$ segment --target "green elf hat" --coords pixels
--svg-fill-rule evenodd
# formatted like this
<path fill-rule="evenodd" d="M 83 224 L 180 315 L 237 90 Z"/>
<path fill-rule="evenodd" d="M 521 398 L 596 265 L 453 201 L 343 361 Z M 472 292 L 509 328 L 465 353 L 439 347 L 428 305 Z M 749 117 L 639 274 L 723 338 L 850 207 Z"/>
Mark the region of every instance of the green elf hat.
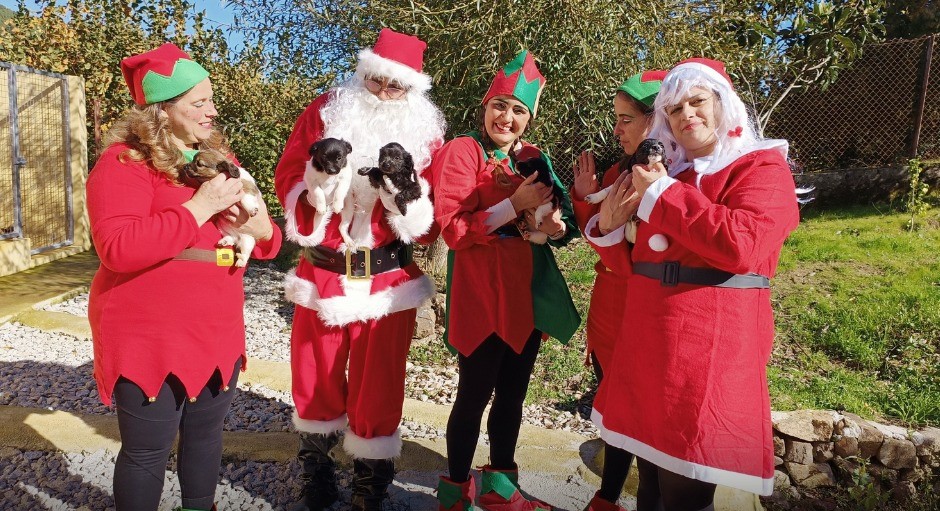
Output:
<path fill-rule="evenodd" d="M 632 98 L 651 108 L 660 89 L 667 72 L 663 70 L 651 70 L 636 74 L 630 77 L 617 88 L 617 91 L 622 91 Z"/>
<path fill-rule="evenodd" d="M 137 105 L 143 106 L 171 99 L 184 93 L 208 77 L 209 73 L 199 64 L 192 60 L 190 56 L 172 43 L 166 43 L 156 49 L 137 55 L 125 58 L 121 62 L 121 70 L 132 97 Z"/>
<path fill-rule="evenodd" d="M 523 50 L 511 61 L 497 73 L 492 82 L 481 103 L 485 103 L 495 96 L 502 95 L 513 96 L 527 106 L 533 117 L 536 116 L 539 98 L 544 87 L 547 82 L 544 76 L 540 73 L 532 56 L 528 50 Z"/>

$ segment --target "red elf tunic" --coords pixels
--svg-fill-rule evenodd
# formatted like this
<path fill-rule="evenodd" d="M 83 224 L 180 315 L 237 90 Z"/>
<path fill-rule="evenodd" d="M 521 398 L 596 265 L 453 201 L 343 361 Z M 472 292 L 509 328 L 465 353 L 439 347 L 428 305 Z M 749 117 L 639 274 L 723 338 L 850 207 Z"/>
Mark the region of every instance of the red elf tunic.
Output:
<path fill-rule="evenodd" d="M 567 226 L 567 233 L 562 239 L 542 245 L 534 244 L 519 237 L 502 237 L 489 231 L 485 221 L 490 214 L 487 209 L 508 198 L 523 179 L 513 171 L 511 161 L 500 152 L 495 156 L 501 160 L 512 183 L 509 187 L 499 186 L 493 175 L 494 165 L 486 156 L 476 134 L 458 137 L 446 144 L 435 157 L 433 165 L 435 184 L 435 215 L 441 227 L 441 233 L 450 249 L 448 267 L 447 343 L 466 357 L 494 332 L 518 354 L 535 328 L 566 343 L 581 324 L 563 276 L 558 268 L 548 244 L 560 247 L 578 234 L 568 200 L 562 204 L 562 217 Z M 544 154 L 533 145 L 524 143 L 517 160 L 538 157 L 550 162 Z M 555 186 L 562 187 L 555 176 Z"/>
<path fill-rule="evenodd" d="M 774 329 L 769 288 L 737 289 L 684 284 L 665 286 L 658 281 L 638 274 L 630 274 L 620 342 L 614 353 L 613 366 L 624 370 L 611 372 L 602 382 L 592 419 L 598 425 L 604 440 L 683 476 L 767 495 L 773 490 L 773 449 L 766 368 L 772 348 Z M 676 261 L 687 267 L 714 268 L 737 274 L 753 273 L 773 277 L 782 245 L 799 220 L 794 183 L 785 159 L 786 142 L 767 141 L 756 144 L 732 161 L 712 164 L 716 172 L 690 170 L 656 181 L 641 201 L 636 243 L 632 248 L 623 242 L 620 229 L 603 238 L 592 238 L 597 217 L 588 224 L 588 240 L 596 246 L 605 264 L 619 272 L 630 273 L 631 263 Z"/>
<path fill-rule="evenodd" d="M 614 346 L 619 336 L 626 296 L 627 276 L 616 274 L 605 266 L 600 258 L 595 264 L 596 277 L 593 285 L 586 327 L 587 356 L 594 352 L 604 373 L 611 368 Z M 574 212 L 579 228 L 584 232 L 588 221 L 600 211 L 600 204 L 591 204 L 575 196 L 572 190 L 571 196 Z M 609 168 L 602 177 L 601 189 L 611 186 L 621 173 L 622 162 L 618 162 Z"/>
<path fill-rule="evenodd" d="M 198 227 L 192 214 L 181 205 L 193 197 L 196 189 L 173 184 L 146 163 L 133 161 L 121 162 L 118 157 L 128 146 L 116 143 L 104 151 L 90 174 L 87 186 L 88 207 L 94 243 L 101 265 L 92 282 L 89 301 L 89 318 L 94 342 L 94 373 L 102 401 L 110 406 L 114 384 L 122 376 L 134 382 L 149 396 L 156 396 L 166 377 L 171 373 L 181 380 L 189 397 L 197 396 L 215 371 L 220 371 L 223 381 L 229 381 L 235 363 L 240 357 L 244 368 L 245 352 L 243 268 L 218 266 L 212 263 L 172 259 L 185 248 L 214 250 L 222 235 L 212 220 Z M 251 256 L 260 259 L 274 258 L 281 245 L 281 232 L 275 225 L 271 239 L 256 244 Z"/>

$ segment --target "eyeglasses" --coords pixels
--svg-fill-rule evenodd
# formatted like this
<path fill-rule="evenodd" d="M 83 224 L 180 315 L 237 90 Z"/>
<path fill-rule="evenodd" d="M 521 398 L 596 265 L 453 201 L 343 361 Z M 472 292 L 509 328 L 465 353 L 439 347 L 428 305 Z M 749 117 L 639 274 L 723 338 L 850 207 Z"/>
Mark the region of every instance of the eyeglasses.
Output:
<path fill-rule="evenodd" d="M 387 80 L 385 81 L 380 81 L 373 78 L 367 78 L 363 81 L 365 86 L 368 91 L 376 95 L 380 94 L 384 90 L 389 99 L 399 99 L 407 93 L 408 89 Z"/>
<path fill-rule="evenodd" d="M 713 99 L 714 95 L 702 95 L 693 97 L 674 105 L 669 105 L 664 108 L 665 113 L 670 117 L 679 115 L 682 111 L 685 104 L 687 104 L 693 108 L 698 108 L 703 106 Z"/>

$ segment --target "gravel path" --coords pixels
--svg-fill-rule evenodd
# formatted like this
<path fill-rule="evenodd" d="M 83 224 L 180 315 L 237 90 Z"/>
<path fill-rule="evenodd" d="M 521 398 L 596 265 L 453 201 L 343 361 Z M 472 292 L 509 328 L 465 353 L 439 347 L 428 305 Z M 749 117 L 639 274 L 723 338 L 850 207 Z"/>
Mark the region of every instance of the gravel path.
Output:
<path fill-rule="evenodd" d="M 16 323 L 0 324 L 0 404 L 99 415 L 114 415 L 113 410 L 101 405 L 92 377 L 92 342 L 63 334 L 47 332 Z M 24 452 L 9 447 L 0 449 L 0 509 L 113 509 L 110 484 L 115 454 L 103 451 L 82 453 Z M 270 265 L 252 265 L 245 277 L 247 349 L 249 356 L 270 361 L 289 362 L 290 325 L 294 308 L 282 295 L 283 272 Z M 298 467 L 296 461 L 284 464 L 248 462 L 225 465 L 217 496 L 221 509 L 234 510 L 280 509 L 296 498 Z M 260 386 L 241 383 L 225 425 L 227 431 L 291 431 L 291 394 Z M 457 375 L 455 366 L 431 367 L 408 363 L 406 384 L 408 397 L 440 404 L 451 404 L 456 393 Z M 437 482 L 433 475 L 399 473 L 388 509 L 436 509 L 432 490 Z M 587 436 L 596 436 L 593 426 L 579 415 L 545 406 L 532 405 L 525 407 L 524 422 L 534 425 L 578 432 Z M 402 438 L 442 438 L 444 432 L 429 426 L 406 421 L 402 425 Z M 45 309 L 87 317 L 87 293 Z M 579 476 L 572 476 L 571 506 L 578 507 L 588 489 Z M 178 482 L 170 470 L 163 500 L 168 503 L 179 502 Z M 340 479 L 348 479 L 351 474 L 344 472 Z"/>

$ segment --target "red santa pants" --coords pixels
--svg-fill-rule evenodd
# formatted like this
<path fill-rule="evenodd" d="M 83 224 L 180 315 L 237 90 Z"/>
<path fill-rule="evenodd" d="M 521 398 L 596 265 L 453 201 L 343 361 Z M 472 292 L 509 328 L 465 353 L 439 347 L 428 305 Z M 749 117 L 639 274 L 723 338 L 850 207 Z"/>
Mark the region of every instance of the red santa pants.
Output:
<path fill-rule="evenodd" d="M 391 458 L 400 455 L 401 443 L 398 430 L 402 414 L 407 356 L 416 323 L 416 309 L 411 309 L 394 313 L 376 320 L 352 323 L 339 327 L 325 325 L 313 310 L 296 305 L 291 340 L 292 392 L 296 409 L 295 426 L 301 431 L 320 433 L 339 431 L 348 419 L 348 426 L 344 447 L 353 457 L 379 459 Z"/>

